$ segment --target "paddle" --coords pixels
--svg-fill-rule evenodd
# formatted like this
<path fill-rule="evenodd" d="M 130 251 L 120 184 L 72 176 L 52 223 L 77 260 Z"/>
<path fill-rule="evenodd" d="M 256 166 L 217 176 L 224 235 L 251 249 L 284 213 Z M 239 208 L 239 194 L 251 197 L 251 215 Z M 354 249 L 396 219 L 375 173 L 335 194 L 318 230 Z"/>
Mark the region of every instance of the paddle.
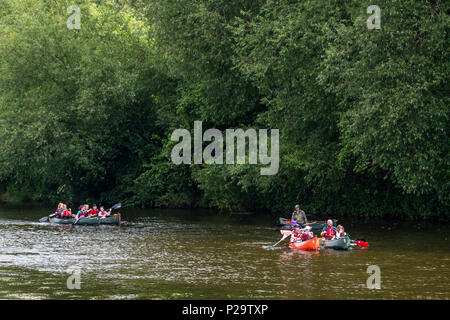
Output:
<path fill-rule="evenodd" d="M 282 241 L 291 234 L 285 234 L 278 242 L 271 246 L 265 247 L 268 248 L 272 248 L 276 246 L 276 245 Z"/>
<path fill-rule="evenodd" d="M 110 211 L 121 208 L 122 206 L 122 204 L 120 203 L 118 203 L 116 204 L 107 211 Z M 108 217 L 111 213 L 111 212 L 107 215 Z M 104 218 L 103 216 L 102 218 Z"/>
<path fill-rule="evenodd" d="M 363 238 L 358 238 L 355 240 L 351 240 L 351 244 L 354 244 L 354 246 L 364 247 L 365 248 L 369 247 L 369 243 L 365 241 L 367 239 Z"/>
<path fill-rule="evenodd" d="M 285 247 L 293 243 L 295 243 L 295 241 L 287 243 L 283 245 L 281 246 L 284 247 Z"/>
<path fill-rule="evenodd" d="M 55 214 L 52 214 L 48 216 L 44 217 L 39 220 L 39 222 L 45 222 L 49 220 L 49 218 L 52 218 L 57 215 L 57 213 L 53 213 Z"/>
<path fill-rule="evenodd" d="M 362 247 L 366 248 L 370 245 L 368 243 L 363 241 L 355 240 L 354 243 L 359 246 Z"/>
<path fill-rule="evenodd" d="M 120 203 L 115 204 L 112 208 L 111 206 L 110 210 L 113 210 L 118 209 L 122 207 L 122 204 Z"/>

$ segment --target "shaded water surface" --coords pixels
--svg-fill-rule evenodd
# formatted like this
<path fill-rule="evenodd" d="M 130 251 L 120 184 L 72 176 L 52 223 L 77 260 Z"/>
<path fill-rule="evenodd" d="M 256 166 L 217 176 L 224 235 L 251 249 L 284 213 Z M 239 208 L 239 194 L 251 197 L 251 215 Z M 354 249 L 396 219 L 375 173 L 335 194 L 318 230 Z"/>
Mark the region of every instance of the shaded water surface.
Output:
<path fill-rule="evenodd" d="M 353 222 L 349 219 L 340 221 L 353 238 L 365 237 L 371 247 L 366 250 L 335 251 L 328 249 L 313 253 L 282 248 L 268 249 L 264 247 L 278 241 L 281 236 L 275 225 L 275 218 L 241 215 L 219 216 L 203 211 L 142 210 L 122 210 L 123 222 L 121 226 L 61 226 L 38 222 L 39 218 L 48 214 L 48 208 L 19 207 L 0 207 L 0 299 L 450 299 L 450 251 L 448 243 L 450 227 L 446 224 L 375 222 Z M 375 264 L 381 269 L 381 289 L 368 289 L 366 283 L 369 276 L 367 267 Z M 81 270 L 81 289 L 67 289 L 67 280 L 70 275 L 67 271 L 71 266 Z"/>

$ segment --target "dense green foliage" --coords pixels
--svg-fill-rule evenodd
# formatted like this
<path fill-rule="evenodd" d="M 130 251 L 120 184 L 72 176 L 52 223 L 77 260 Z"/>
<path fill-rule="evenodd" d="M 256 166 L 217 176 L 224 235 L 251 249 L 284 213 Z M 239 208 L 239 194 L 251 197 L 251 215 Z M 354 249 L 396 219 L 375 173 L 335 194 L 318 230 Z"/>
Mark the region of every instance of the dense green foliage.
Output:
<path fill-rule="evenodd" d="M 53 201 L 81 202 L 88 201 L 105 202 L 122 201 L 134 206 L 198 206 L 229 210 L 283 211 L 298 203 L 309 213 L 351 214 L 357 216 L 430 217 L 448 218 L 450 203 L 449 114 L 449 3 L 436 0 L 381 0 L 376 3 L 381 9 L 381 29 L 368 29 L 366 22 L 370 15 L 366 11 L 371 1 L 341 0 L 282 0 L 76 1 L 81 10 L 81 28 L 71 30 L 66 27 L 71 1 L 1 0 L 0 5 L 0 192 L 11 198 Z M 258 165 L 174 165 L 169 158 L 174 142 L 169 138 L 176 127 L 192 130 L 195 120 L 203 121 L 203 128 L 278 128 L 280 132 L 280 169 L 277 175 L 261 176 Z"/>

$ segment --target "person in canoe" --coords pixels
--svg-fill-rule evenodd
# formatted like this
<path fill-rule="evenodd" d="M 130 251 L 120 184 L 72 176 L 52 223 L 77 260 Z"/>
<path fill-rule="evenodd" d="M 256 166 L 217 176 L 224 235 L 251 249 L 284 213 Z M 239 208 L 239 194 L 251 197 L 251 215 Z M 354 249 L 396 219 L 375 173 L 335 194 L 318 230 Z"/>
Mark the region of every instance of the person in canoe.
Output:
<path fill-rule="evenodd" d="M 101 205 L 100 210 L 98 216 L 101 218 L 105 218 L 111 214 L 111 208 L 109 211 L 105 211 L 104 207 L 102 206 Z"/>
<path fill-rule="evenodd" d="M 344 231 L 344 227 L 342 225 L 338 225 L 336 228 L 336 239 L 338 239 L 346 236 L 348 234 Z"/>
<path fill-rule="evenodd" d="M 333 222 L 330 218 L 327 222 L 327 225 L 323 228 L 321 233 L 321 237 L 325 238 L 325 240 L 335 240 L 337 232 L 336 227 L 333 226 Z"/>
<path fill-rule="evenodd" d="M 311 229 L 310 225 L 303 229 L 300 229 L 300 227 L 298 224 L 294 224 L 294 228 L 291 235 L 291 242 L 298 242 L 305 241 L 309 240 L 313 238 L 313 233 L 310 231 Z"/>
<path fill-rule="evenodd" d="M 69 219 L 72 218 L 72 214 L 71 209 L 68 209 L 66 204 L 64 204 L 63 207 L 63 211 L 61 217 L 61 218 L 65 219 Z"/>
<path fill-rule="evenodd" d="M 295 223 L 292 225 L 293 229 L 291 235 L 290 243 L 291 242 L 295 242 L 302 241 L 302 233 L 300 229 L 300 226 L 296 223 Z"/>
<path fill-rule="evenodd" d="M 57 217 L 60 217 L 62 214 L 64 209 L 63 208 L 64 205 L 61 201 L 58 205 L 58 206 L 55 212 L 57 215 Z"/>
<path fill-rule="evenodd" d="M 89 217 L 97 217 L 100 211 L 97 208 L 96 204 L 95 203 L 90 211 L 89 209 Z"/>
<path fill-rule="evenodd" d="M 89 206 L 86 204 L 80 206 L 75 218 L 77 222 L 80 218 L 81 218 L 89 216 L 88 215 Z"/>
<path fill-rule="evenodd" d="M 312 239 L 314 236 L 312 232 L 311 231 L 312 228 L 310 226 L 306 226 L 302 231 L 302 238 L 301 236 L 302 241 L 306 241 Z"/>
<path fill-rule="evenodd" d="M 304 211 L 299 208 L 301 207 L 297 204 L 295 207 L 295 211 L 292 214 L 291 220 L 303 225 L 304 224 L 305 224 L 308 222 Z"/>

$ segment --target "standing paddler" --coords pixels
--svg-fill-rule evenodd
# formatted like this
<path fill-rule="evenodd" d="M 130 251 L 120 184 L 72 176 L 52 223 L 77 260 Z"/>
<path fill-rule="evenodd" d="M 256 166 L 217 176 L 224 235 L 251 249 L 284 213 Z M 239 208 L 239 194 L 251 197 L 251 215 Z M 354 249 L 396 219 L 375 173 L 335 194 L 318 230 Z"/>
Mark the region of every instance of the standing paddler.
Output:
<path fill-rule="evenodd" d="M 295 211 L 292 214 L 291 220 L 296 222 L 299 224 L 303 225 L 307 223 L 308 222 L 306 216 L 305 212 L 302 209 L 301 211 L 300 207 L 298 203 L 295 207 Z"/>

